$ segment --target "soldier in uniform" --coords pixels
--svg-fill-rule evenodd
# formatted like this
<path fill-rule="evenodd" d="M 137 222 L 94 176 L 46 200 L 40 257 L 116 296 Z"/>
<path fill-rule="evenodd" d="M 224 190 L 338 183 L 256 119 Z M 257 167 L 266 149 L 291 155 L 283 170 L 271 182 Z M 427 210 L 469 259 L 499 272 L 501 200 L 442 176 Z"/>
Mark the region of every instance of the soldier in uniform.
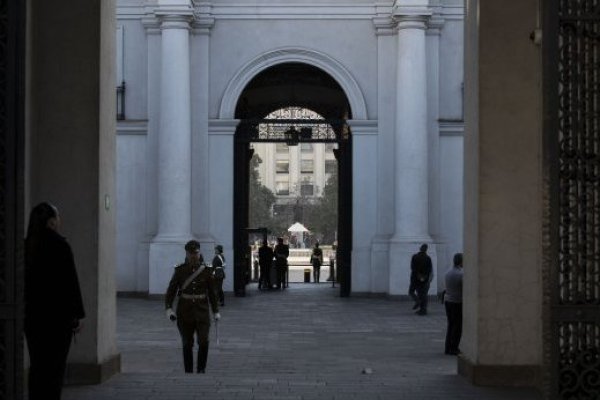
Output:
<path fill-rule="evenodd" d="M 210 315 L 209 306 L 212 310 L 214 318 L 217 322 L 220 318 L 215 291 L 214 279 L 210 271 L 203 263 L 203 258 L 200 252 L 200 243 L 191 239 L 185 246 L 186 256 L 185 263 L 176 266 L 168 287 L 165 298 L 166 314 L 171 321 L 176 321 L 182 339 L 184 367 L 186 373 L 193 373 L 193 343 L 195 334 L 199 346 L 197 362 L 197 373 L 205 373 L 209 345 Z M 171 309 L 176 296 L 179 297 L 176 313 Z"/>
<path fill-rule="evenodd" d="M 216 294 L 217 294 L 220 304 L 220 306 L 225 306 L 224 299 L 223 282 L 225 278 L 225 274 L 224 270 L 225 266 L 225 259 L 223 253 L 223 245 L 215 245 L 215 255 L 212 261 L 213 275 L 215 279 Z"/>
<path fill-rule="evenodd" d="M 313 279 L 315 283 L 319 283 L 320 279 L 320 269 L 323 262 L 323 253 L 321 248 L 319 248 L 319 244 L 320 243 L 316 242 L 313 249 L 311 257 L 311 263 L 313 267 Z"/>

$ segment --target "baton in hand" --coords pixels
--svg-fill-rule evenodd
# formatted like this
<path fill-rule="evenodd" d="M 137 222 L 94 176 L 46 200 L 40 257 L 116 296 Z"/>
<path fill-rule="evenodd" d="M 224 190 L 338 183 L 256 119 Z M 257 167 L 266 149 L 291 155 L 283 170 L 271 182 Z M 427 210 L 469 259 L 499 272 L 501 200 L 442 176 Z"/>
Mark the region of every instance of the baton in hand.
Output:
<path fill-rule="evenodd" d="M 219 345 L 219 327 L 218 329 L 219 322 L 217 319 L 215 322 L 215 328 L 216 340 L 216 344 Z"/>

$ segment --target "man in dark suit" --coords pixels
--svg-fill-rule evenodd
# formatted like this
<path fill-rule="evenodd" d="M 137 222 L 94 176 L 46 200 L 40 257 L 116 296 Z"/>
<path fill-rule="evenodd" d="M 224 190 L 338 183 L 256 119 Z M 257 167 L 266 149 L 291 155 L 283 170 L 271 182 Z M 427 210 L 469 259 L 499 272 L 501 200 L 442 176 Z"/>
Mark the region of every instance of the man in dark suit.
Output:
<path fill-rule="evenodd" d="M 289 246 L 283 243 L 283 238 L 277 238 L 278 242 L 274 250 L 275 261 L 275 265 L 277 269 L 277 287 L 278 289 L 286 287 L 286 279 L 285 279 L 288 266 L 288 262 L 287 260 L 289 256 Z"/>
<path fill-rule="evenodd" d="M 258 287 L 260 289 L 271 289 L 272 285 L 270 276 L 274 253 L 272 248 L 268 246 L 268 242 L 264 239 L 262 246 L 258 249 L 258 254 L 260 269 L 260 277 Z"/>
<path fill-rule="evenodd" d="M 411 287 L 413 283 L 417 293 L 417 302 L 418 310 L 415 312 L 419 315 L 427 315 L 427 297 L 431 281 L 433 277 L 433 271 L 431 258 L 427 254 L 428 244 L 422 244 L 419 252 L 413 255 L 411 261 Z"/>

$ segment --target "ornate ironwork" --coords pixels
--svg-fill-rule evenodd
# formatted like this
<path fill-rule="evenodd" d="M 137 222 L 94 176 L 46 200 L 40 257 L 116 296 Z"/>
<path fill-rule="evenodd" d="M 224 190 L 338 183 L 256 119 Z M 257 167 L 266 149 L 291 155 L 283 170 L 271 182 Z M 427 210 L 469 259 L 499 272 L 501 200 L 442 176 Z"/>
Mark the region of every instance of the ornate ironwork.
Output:
<path fill-rule="evenodd" d="M 600 0 L 547 0 L 545 7 L 544 45 L 546 170 L 547 174 L 549 227 L 546 265 L 550 268 L 550 284 L 546 289 L 546 300 L 549 304 L 550 323 L 544 325 L 550 332 L 546 337 L 546 362 L 549 368 L 546 396 L 553 399 L 600 399 Z"/>
<path fill-rule="evenodd" d="M 349 139 L 348 130 L 344 121 L 338 120 L 312 120 L 290 119 L 263 119 L 259 120 L 245 120 L 240 123 L 239 131 L 240 139 L 246 142 L 285 142 L 289 145 L 296 145 L 300 142 L 314 142 L 333 143 Z"/>

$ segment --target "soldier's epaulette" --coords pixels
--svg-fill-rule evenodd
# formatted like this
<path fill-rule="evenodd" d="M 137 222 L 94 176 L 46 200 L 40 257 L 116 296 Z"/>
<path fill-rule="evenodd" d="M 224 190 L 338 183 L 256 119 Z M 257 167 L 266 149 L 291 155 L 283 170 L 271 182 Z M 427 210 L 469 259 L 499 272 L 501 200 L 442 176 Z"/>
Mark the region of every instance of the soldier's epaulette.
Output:
<path fill-rule="evenodd" d="M 183 263 L 182 264 L 178 264 L 173 267 L 176 269 L 185 265 L 187 264 Z"/>

